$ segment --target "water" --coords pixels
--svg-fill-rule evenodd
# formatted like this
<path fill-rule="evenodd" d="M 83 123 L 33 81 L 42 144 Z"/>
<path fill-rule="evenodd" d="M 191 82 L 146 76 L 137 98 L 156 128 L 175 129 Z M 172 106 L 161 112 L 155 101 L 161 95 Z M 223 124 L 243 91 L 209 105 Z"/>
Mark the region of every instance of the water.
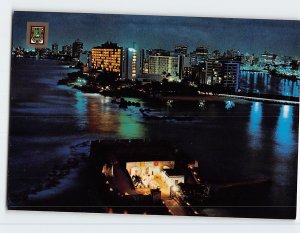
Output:
<path fill-rule="evenodd" d="M 245 91 L 250 92 L 266 94 L 282 95 L 285 96 L 299 97 L 299 89 L 300 81 L 290 81 L 286 79 L 282 79 L 275 77 L 265 72 L 256 72 L 242 71 L 241 74 L 241 78 L 239 84 L 239 88 Z"/>
<path fill-rule="evenodd" d="M 190 115 L 195 116 L 195 121 L 146 121 L 142 118 L 138 108 L 130 107 L 126 110 L 121 110 L 115 105 L 111 104 L 111 98 L 93 94 L 84 94 L 79 91 L 63 86 L 56 86 L 57 81 L 73 70 L 66 67 L 58 65 L 56 61 L 46 60 L 39 61 L 27 59 L 17 59 L 12 61 L 11 100 L 9 163 L 9 192 L 25 190 L 44 179 L 50 170 L 56 165 L 64 161 L 70 152 L 70 146 L 83 141 L 99 138 L 146 138 L 165 139 L 175 144 L 189 157 L 199 161 L 203 179 L 213 183 L 231 182 L 263 176 L 271 178 L 273 182 L 268 190 L 256 190 L 256 196 L 243 196 L 245 204 L 249 204 L 248 199 L 253 201 L 254 205 L 273 206 L 280 206 L 276 209 L 272 208 L 254 209 L 250 215 L 247 211 L 237 213 L 236 209 L 226 209 L 226 216 L 252 216 L 253 212 L 258 216 L 286 217 L 293 215 L 294 208 L 288 206 L 296 206 L 297 159 L 298 137 L 298 120 L 299 110 L 297 106 L 284 105 L 245 101 L 234 101 L 230 104 L 226 101 L 217 101 L 203 102 L 200 107 L 198 103 L 191 107 L 174 103 L 173 107 L 166 106 L 155 110 L 167 114 L 179 116 Z M 212 208 L 207 211 L 213 215 L 221 216 L 224 209 L 218 208 Z M 155 108 L 149 103 L 142 103 L 143 107 Z M 285 88 L 275 85 L 274 91 Z"/>

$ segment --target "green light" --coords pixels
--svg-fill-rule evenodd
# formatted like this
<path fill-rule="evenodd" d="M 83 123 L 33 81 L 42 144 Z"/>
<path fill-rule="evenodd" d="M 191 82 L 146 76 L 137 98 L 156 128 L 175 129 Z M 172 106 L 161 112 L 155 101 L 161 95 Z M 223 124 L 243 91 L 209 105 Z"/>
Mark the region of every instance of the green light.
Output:
<path fill-rule="evenodd" d="M 144 138 L 145 132 L 145 131 L 141 123 L 136 122 L 133 118 L 128 116 L 124 113 L 120 113 L 120 120 L 119 135 L 123 138 Z"/>

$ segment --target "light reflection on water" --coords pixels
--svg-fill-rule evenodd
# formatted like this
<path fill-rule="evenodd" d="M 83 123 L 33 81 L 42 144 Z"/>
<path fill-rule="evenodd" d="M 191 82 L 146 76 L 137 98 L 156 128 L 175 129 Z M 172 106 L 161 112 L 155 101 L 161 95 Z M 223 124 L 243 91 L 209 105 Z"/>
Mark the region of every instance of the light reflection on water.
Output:
<path fill-rule="evenodd" d="M 275 148 L 278 152 L 277 154 L 282 157 L 289 156 L 291 153 L 294 147 L 295 142 L 294 140 L 292 126 L 293 123 L 292 118 L 293 108 L 295 107 L 288 105 L 282 105 L 280 108 L 280 114 L 278 119 L 274 137 L 276 144 Z"/>
<path fill-rule="evenodd" d="M 250 118 L 249 123 L 249 131 L 250 139 L 249 143 L 251 148 L 254 149 L 259 149 L 261 146 L 261 134 L 262 134 L 261 130 L 262 112 L 262 103 L 260 102 L 253 102 L 251 106 Z"/>
<path fill-rule="evenodd" d="M 78 115 L 77 126 L 88 133 L 95 133 L 103 136 L 110 135 L 113 137 L 117 136 L 121 138 L 145 138 L 145 132 L 144 127 L 138 120 L 140 115 L 138 111 L 123 110 L 119 109 L 117 105 L 113 106 L 111 103 L 111 98 L 98 95 L 84 94 L 79 91 L 76 91 L 76 110 Z"/>
<path fill-rule="evenodd" d="M 239 88 L 243 90 L 245 90 L 249 92 L 255 93 L 260 92 L 258 93 L 271 94 L 289 96 L 298 97 L 299 95 L 299 87 L 300 81 L 291 81 L 284 79 L 273 77 L 271 75 L 264 72 L 254 72 L 242 71 L 241 74 L 241 78 L 239 84 Z"/>

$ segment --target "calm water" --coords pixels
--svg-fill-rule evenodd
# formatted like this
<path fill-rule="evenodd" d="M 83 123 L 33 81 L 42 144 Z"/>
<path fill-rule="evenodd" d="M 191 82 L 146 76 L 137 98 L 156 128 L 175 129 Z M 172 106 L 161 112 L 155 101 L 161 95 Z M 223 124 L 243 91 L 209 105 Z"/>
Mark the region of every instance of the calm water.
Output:
<path fill-rule="evenodd" d="M 183 105 L 176 105 L 155 110 L 168 114 L 181 116 L 188 115 L 194 115 L 196 119 L 192 122 L 184 121 L 144 121 L 139 112 L 138 108 L 131 107 L 126 110 L 121 110 L 116 106 L 111 104 L 111 98 L 93 94 L 85 94 L 67 87 L 56 85 L 57 81 L 73 70 L 66 67 L 57 65 L 57 61 L 38 61 L 27 59 L 12 60 L 10 136 L 9 173 L 9 191 L 15 191 L 25 189 L 36 183 L 41 181 L 54 166 L 64 160 L 70 152 L 69 146 L 82 141 L 98 138 L 147 138 L 166 139 L 176 144 L 187 156 L 198 160 L 201 168 L 203 177 L 211 183 L 230 182 L 263 176 L 270 177 L 273 182 L 269 190 L 257 191 L 257 197 L 245 197 L 245 205 L 248 198 L 253 199 L 264 206 L 295 206 L 296 202 L 298 129 L 298 120 L 299 110 L 297 106 L 266 104 L 258 102 L 235 101 L 231 104 L 232 108 L 227 110 L 228 102 L 207 102 L 201 107 L 197 105 L 188 108 Z M 292 213 L 290 208 L 271 209 L 274 216 L 285 217 Z M 211 208 L 210 211 L 219 216 L 234 215 L 234 210 L 230 213 L 225 209 Z M 266 209 L 266 216 L 270 208 L 260 209 L 258 215 Z M 147 103 L 143 103 L 144 107 L 154 107 Z"/>

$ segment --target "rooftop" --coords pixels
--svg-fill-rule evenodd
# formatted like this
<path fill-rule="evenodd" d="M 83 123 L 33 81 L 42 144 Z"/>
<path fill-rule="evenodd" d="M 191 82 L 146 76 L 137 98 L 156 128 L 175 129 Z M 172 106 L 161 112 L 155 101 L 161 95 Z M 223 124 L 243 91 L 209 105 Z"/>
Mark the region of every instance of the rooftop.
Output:
<path fill-rule="evenodd" d="M 170 144 L 166 142 L 162 141 L 156 141 L 140 139 L 132 139 L 130 140 L 102 140 L 92 141 L 91 146 L 91 157 L 97 160 L 108 161 L 138 162 L 143 161 L 174 161 L 178 156 L 176 148 Z"/>

